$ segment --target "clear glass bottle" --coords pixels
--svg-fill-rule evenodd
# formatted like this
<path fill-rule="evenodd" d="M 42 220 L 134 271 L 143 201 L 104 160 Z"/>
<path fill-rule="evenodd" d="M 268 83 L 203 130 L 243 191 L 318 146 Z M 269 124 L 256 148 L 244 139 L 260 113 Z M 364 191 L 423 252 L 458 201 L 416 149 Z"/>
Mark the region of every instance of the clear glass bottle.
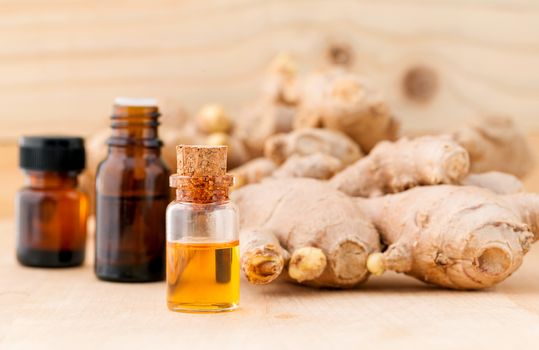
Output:
<path fill-rule="evenodd" d="M 109 150 L 107 158 L 99 165 L 96 177 L 96 233 L 95 272 L 99 279 L 122 282 L 146 282 L 163 280 L 165 275 L 165 212 L 170 199 L 170 189 L 168 185 L 169 170 L 161 158 L 161 142 L 157 134 L 159 112 L 154 99 L 130 99 L 120 98 L 115 101 L 114 110 L 111 120 L 112 134 L 108 141 Z"/>
<path fill-rule="evenodd" d="M 167 211 L 167 303 L 170 310 L 186 312 L 216 312 L 233 310 L 238 307 L 240 287 L 238 212 L 234 204 L 230 202 L 228 194 L 233 181 L 232 176 L 226 174 L 226 156 L 227 148 L 223 146 L 177 146 L 178 173 L 171 176 L 170 185 L 176 188 L 176 200 L 169 204 Z"/>
<path fill-rule="evenodd" d="M 65 267 L 82 265 L 85 257 L 86 236 L 88 208 L 87 197 L 78 187 L 78 176 L 85 166 L 85 155 L 83 139 L 78 137 L 23 137 L 20 141 L 20 167 L 25 170 L 26 186 L 19 191 L 16 198 L 17 224 L 18 237 L 17 242 L 17 260 L 24 265 L 38 267 Z"/>

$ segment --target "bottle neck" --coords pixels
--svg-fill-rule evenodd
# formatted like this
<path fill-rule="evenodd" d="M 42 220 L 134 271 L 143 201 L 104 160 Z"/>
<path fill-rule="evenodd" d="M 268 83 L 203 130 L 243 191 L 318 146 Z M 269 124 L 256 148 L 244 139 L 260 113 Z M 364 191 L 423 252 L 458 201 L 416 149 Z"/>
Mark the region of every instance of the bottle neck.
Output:
<path fill-rule="evenodd" d="M 160 148 L 162 144 L 158 137 L 159 115 L 158 108 L 153 106 L 121 106 L 115 105 L 113 111 L 111 118 L 111 124 L 112 132 L 108 142 L 109 147 L 131 147 Z"/>
<path fill-rule="evenodd" d="M 32 188 L 43 189 L 72 189 L 77 188 L 78 184 L 78 177 L 77 179 L 78 172 L 62 172 L 40 171 L 26 171 L 26 185 Z"/>
<path fill-rule="evenodd" d="M 227 175 L 219 177 L 189 177 L 174 175 L 172 175 L 170 179 L 171 187 L 176 187 L 176 200 L 182 202 L 194 203 L 196 204 L 225 203 L 229 201 L 229 190 L 233 180 L 232 176 Z"/>
<path fill-rule="evenodd" d="M 117 156 L 136 157 L 140 157 L 145 158 L 152 157 L 159 158 L 161 154 L 161 149 L 158 147 L 142 147 L 135 145 L 120 146 L 110 145 L 109 143 L 109 155 Z"/>

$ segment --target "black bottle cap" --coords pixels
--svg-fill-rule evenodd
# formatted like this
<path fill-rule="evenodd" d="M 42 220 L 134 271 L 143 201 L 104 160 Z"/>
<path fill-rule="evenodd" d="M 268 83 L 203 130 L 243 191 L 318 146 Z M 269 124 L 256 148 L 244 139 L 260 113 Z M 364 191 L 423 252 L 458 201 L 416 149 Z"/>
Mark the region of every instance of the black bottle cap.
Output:
<path fill-rule="evenodd" d="M 19 143 L 19 149 L 20 153 L 19 164 L 22 169 L 28 170 L 64 172 L 69 171 L 82 171 L 85 167 L 85 154 L 84 141 L 81 137 L 31 136 L 33 137 L 25 136 L 20 138 Z"/>

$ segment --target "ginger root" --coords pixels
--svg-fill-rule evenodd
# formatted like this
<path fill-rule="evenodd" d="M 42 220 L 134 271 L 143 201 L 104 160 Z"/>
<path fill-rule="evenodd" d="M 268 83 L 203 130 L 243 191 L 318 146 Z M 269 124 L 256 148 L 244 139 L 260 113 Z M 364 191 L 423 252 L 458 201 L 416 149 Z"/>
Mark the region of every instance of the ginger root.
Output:
<path fill-rule="evenodd" d="M 238 188 L 248 184 L 251 184 L 259 182 L 263 179 L 272 175 L 277 168 L 277 165 L 272 161 L 266 158 L 260 157 L 249 161 L 241 166 L 231 170 L 231 174 L 233 174 L 235 178 L 234 188 Z"/>
<path fill-rule="evenodd" d="M 333 177 L 330 181 L 331 186 L 351 196 L 371 197 L 391 193 L 400 192 L 419 185 L 457 184 L 469 173 L 469 160 L 467 151 L 450 139 L 445 137 L 424 136 L 411 140 L 404 138 L 394 142 L 384 141 L 376 146 L 369 155 L 359 160 Z"/>
<path fill-rule="evenodd" d="M 298 72 L 297 63 L 292 57 L 292 56 L 286 53 L 279 53 L 270 64 L 265 82 L 264 81 L 263 92 L 264 96 L 269 100 L 282 105 L 296 106 L 298 104 L 300 95 L 297 73 Z"/>
<path fill-rule="evenodd" d="M 169 127 L 160 129 L 159 133 L 159 137 L 163 142 L 163 146 L 161 150 L 161 156 L 169 168 L 170 169 L 176 169 L 176 145 L 183 144 L 199 144 L 204 142 L 204 136 L 197 132 L 195 128 L 192 124 L 188 124 L 180 128 L 175 128 Z"/>
<path fill-rule="evenodd" d="M 368 153 L 380 141 L 397 139 L 399 131 L 399 123 L 393 116 L 387 105 L 378 92 L 371 88 L 365 80 L 356 74 L 340 69 L 333 69 L 328 71 L 316 73 L 307 78 L 303 86 L 298 113 L 294 122 L 294 129 L 309 127 L 319 127 L 343 132 L 360 145 L 362 151 Z"/>
<path fill-rule="evenodd" d="M 95 186 L 95 177 L 98 165 L 102 161 L 106 158 L 107 154 L 107 141 L 110 136 L 111 131 L 107 128 L 108 129 L 102 129 L 86 140 L 86 147 L 87 151 L 86 160 L 87 160 L 86 169 L 85 173 L 92 179 L 92 186 Z"/>
<path fill-rule="evenodd" d="M 453 289 L 477 289 L 490 287 L 502 281 L 518 269 L 531 244 L 538 238 L 539 196 L 534 194 L 498 195 L 489 190 L 468 186 L 441 185 L 437 186 L 418 187 L 402 193 L 369 199 L 358 198 L 358 204 L 375 225 L 383 240 L 388 246 L 384 252 L 370 255 L 367 261 L 367 267 L 372 274 L 379 275 L 388 270 L 404 273 L 417 278 L 425 282 Z"/>
<path fill-rule="evenodd" d="M 512 174 L 520 178 L 528 174 L 534 166 L 534 161 L 531 150 L 526 137 L 517 127 L 513 120 L 509 117 L 495 116 L 482 118 L 471 123 L 452 134 L 452 138 L 467 150 L 470 156 L 471 166 L 471 172 L 476 173 L 482 173 L 492 171 L 498 171 Z"/>
<path fill-rule="evenodd" d="M 343 166 L 341 161 L 331 156 L 321 153 L 315 153 L 310 155 L 304 156 L 292 155 L 289 159 L 279 166 L 271 160 L 263 157 L 254 159 L 231 171 L 235 178 L 234 189 L 250 184 L 257 183 L 268 177 L 280 178 L 303 177 L 324 180 L 329 179 L 341 170 Z"/>
<path fill-rule="evenodd" d="M 232 122 L 231 118 L 227 115 L 223 106 L 218 104 L 209 104 L 202 107 L 195 117 L 195 122 L 197 127 L 199 131 L 206 134 L 219 133 L 227 133 L 231 130 L 232 126 Z"/>
<path fill-rule="evenodd" d="M 246 149 L 244 144 L 237 138 L 228 134 L 220 132 L 216 132 L 207 136 L 203 143 L 205 144 L 217 146 L 218 145 L 223 145 L 228 147 L 227 164 L 227 168 L 233 169 L 238 167 L 249 161 L 250 157 Z"/>
<path fill-rule="evenodd" d="M 107 154 L 107 140 L 110 135 L 110 129 L 102 129 L 86 140 L 86 169 L 82 174 L 80 179 L 81 181 L 81 187 L 88 197 L 88 201 L 89 215 L 93 215 L 95 210 L 95 181 L 98 164 L 105 159 Z"/>
<path fill-rule="evenodd" d="M 248 281 L 254 284 L 266 284 L 271 282 L 279 276 L 289 259 L 289 253 L 281 247 L 279 242 L 275 235 L 271 230 L 265 229 L 247 229 L 241 229 L 240 236 L 240 244 L 241 266 Z"/>
<path fill-rule="evenodd" d="M 285 105 L 276 104 L 272 101 L 262 99 L 245 108 L 239 116 L 235 130 L 234 135 L 243 141 L 251 157 L 259 157 L 263 155 L 264 145 L 267 139 L 273 135 L 280 133 L 286 133 L 292 130 L 292 121 L 295 114 L 295 108 Z"/>
<path fill-rule="evenodd" d="M 294 177 L 306 177 L 320 179 L 329 179 L 345 166 L 361 157 L 361 152 L 358 146 L 342 133 L 329 130 L 317 129 L 302 129 L 291 133 L 274 135 L 267 140 L 265 151 L 267 157 L 262 157 L 254 159 L 231 171 L 237 178 L 235 189 L 248 184 L 259 182 L 264 178 L 272 176 L 277 178 Z"/>
<path fill-rule="evenodd" d="M 278 164 L 284 163 L 287 159 L 293 155 L 305 156 L 317 153 L 321 153 L 332 156 L 342 162 L 343 165 L 349 165 L 362 157 L 361 151 L 357 145 L 344 134 L 336 131 L 312 128 L 301 129 L 287 134 L 279 134 L 272 137 L 266 141 L 264 152 L 265 156 Z"/>
<path fill-rule="evenodd" d="M 294 253 L 289 263 L 288 272 L 290 277 L 300 283 L 305 281 L 314 280 L 323 273 L 327 265 L 327 260 L 326 256 L 322 250 L 318 248 L 308 246 L 297 249 Z"/>
<path fill-rule="evenodd" d="M 488 189 L 498 194 L 510 194 L 519 193 L 524 191 L 524 184 L 516 177 L 512 175 L 504 173 L 492 171 L 492 172 L 477 174 L 471 174 L 462 180 L 460 184 L 466 186 L 474 186 Z"/>
<path fill-rule="evenodd" d="M 342 162 L 338 159 L 322 153 L 315 153 L 310 155 L 304 156 L 293 155 L 289 158 L 278 168 L 273 172 L 272 176 L 276 178 L 299 177 L 303 177 L 326 180 L 333 176 L 343 168 Z"/>
<path fill-rule="evenodd" d="M 271 136 L 278 133 L 286 133 L 292 130 L 295 115 L 299 97 L 297 78 L 297 70 L 295 61 L 288 54 L 279 54 L 271 64 L 267 75 L 263 84 L 262 95 L 257 98 L 255 102 L 247 106 L 236 121 L 234 135 L 243 141 L 252 159 L 253 158 L 262 156 L 264 148 L 265 141 Z"/>
<path fill-rule="evenodd" d="M 288 179 L 269 179 L 261 183 L 244 187 L 232 193 L 232 198 L 241 211 L 240 225 L 243 229 L 268 230 L 274 234 L 280 244 L 280 248 L 288 251 L 291 255 L 288 267 L 288 274 L 290 278 L 300 283 L 313 286 L 342 288 L 355 286 L 366 280 L 369 275 L 366 268 L 367 255 L 380 250 L 379 237 L 375 229 L 358 208 L 354 199 L 328 186 L 325 182 L 312 179 L 286 178 Z M 243 266 L 256 265 L 260 256 L 253 258 L 248 255 L 242 255 Z M 267 281 L 274 280 L 278 276 L 277 270 Z M 252 274 L 251 269 L 244 269 L 245 274 Z M 267 257 L 271 259 L 272 253 Z"/>
<path fill-rule="evenodd" d="M 234 123 L 221 104 L 207 104 L 200 109 L 193 120 L 187 122 L 181 130 L 174 130 L 176 138 L 184 141 L 174 143 L 174 145 L 181 144 L 196 144 L 219 145 L 226 145 L 228 148 L 227 163 L 227 167 L 231 169 L 235 168 L 247 162 L 251 158 L 243 141 L 233 134 Z M 167 160 L 170 152 L 172 162 L 175 162 L 175 149 L 171 149 L 168 153 L 166 128 L 163 132 L 165 144 L 165 148 L 163 154 Z"/>

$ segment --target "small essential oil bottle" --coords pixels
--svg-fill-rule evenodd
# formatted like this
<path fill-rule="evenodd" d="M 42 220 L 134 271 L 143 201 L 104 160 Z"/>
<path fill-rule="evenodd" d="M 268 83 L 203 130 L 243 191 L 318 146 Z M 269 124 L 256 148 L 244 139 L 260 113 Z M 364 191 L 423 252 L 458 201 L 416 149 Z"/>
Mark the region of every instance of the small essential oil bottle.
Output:
<path fill-rule="evenodd" d="M 177 173 L 170 177 L 171 187 L 176 187 L 176 200 L 169 204 L 167 211 L 167 301 L 169 310 L 187 312 L 216 312 L 233 310 L 238 307 L 240 290 L 239 263 L 238 216 L 236 207 L 229 201 L 229 189 L 233 182 L 233 176 L 226 174 L 227 154 L 227 146 L 191 146 L 183 145 L 177 147 Z"/>
<path fill-rule="evenodd" d="M 146 282 L 163 280 L 165 276 L 165 215 L 171 192 L 168 183 L 170 172 L 161 157 L 162 142 L 158 137 L 159 114 L 155 99 L 143 99 L 118 98 L 115 102 L 111 119 L 112 134 L 108 141 L 108 155 L 98 168 L 96 178 L 96 225 L 95 272 L 98 278 L 109 281 L 126 282 Z"/>
<path fill-rule="evenodd" d="M 17 224 L 18 239 L 17 244 L 17 257 L 19 262 L 24 265 L 38 267 L 65 267 L 82 265 L 85 255 L 86 231 L 88 209 L 87 198 L 83 192 L 78 189 L 78 176 L 85 166 L 85 152 L 83 139 L 78 137 L 21 137 L 20 142 L 20 166 L 25 172 L 26 186 L 19 191 L 16 198 Z"/>

